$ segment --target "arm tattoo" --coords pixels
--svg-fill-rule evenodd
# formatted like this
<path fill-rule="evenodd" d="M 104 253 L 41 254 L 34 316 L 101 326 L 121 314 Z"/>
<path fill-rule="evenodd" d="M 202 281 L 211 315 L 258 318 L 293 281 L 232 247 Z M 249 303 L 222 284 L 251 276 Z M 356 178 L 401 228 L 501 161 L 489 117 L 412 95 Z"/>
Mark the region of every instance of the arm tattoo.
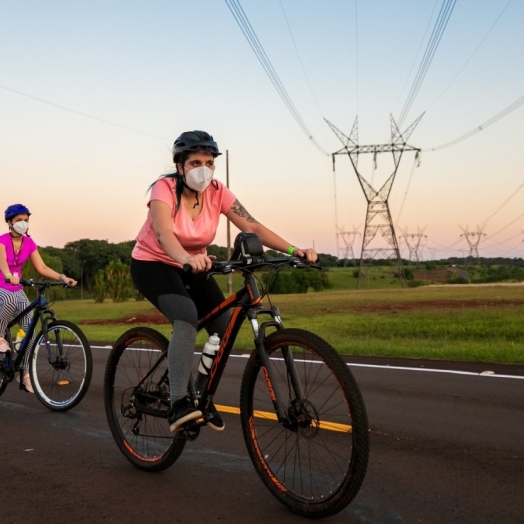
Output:
<path fill-rule="evenodd" d="M 231 208 L 234 213 L 240 217 L 245 218 L 248 222 L 257 223 L 259 222 L 252 216 L 250 214 L 244 207 L 237 199 L 234 203 Z"/>

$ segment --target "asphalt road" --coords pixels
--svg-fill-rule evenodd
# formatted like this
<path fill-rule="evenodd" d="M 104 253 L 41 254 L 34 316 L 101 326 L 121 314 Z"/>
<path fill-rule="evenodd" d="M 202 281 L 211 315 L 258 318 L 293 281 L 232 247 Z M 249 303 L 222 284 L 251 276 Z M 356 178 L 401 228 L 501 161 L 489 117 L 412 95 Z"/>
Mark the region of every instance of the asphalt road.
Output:
<path fill-rule="evenodd" d="M 371 454 L 367 476 L 357 497 L 345 511 L 324 521 L 335 524 L 402 523 L 516 524 L 524 521 L 524 378 L 524 367 L 468 365 L 460 366 L 466 374 L 432 371 L 427 368 L 458 369 L 457 364 L 416 362 L 417 370 L 394 369 L 413 362 L 353 359 L 351 368 L 361 387 L 366 404 L 371 428 Z M 224 522 L 230 523 L 305 522 L 304 518 L 292 514 L 273 498 L 256 475 L 245 449 L 238 415 L 224 414 L 227 429 L 221 434 L 205 428 L 196 441 L 188 443 L 180 459 L 168 470 L 155 474 L 138 471 L 120 454 L 108 429 L 103 406 L 102 381 L 107 349 L 94 349 L 94 371 L 92 384 L 86 398 L 69 413 L 53 413 L 42 406 L 34 396 L 18 390 L 16 382 L 10 385 L 0 399 L 0 472 L 2 500 L 0 522 L 6 524 L 110 522 L 119 523 L 185 523 Z M 215 403 L 238 406 L 240 378 L 246 359 L 235 357 L 230 360 Z M 482 371 L 495 371 L 498 375 L 483 375 Z"/>

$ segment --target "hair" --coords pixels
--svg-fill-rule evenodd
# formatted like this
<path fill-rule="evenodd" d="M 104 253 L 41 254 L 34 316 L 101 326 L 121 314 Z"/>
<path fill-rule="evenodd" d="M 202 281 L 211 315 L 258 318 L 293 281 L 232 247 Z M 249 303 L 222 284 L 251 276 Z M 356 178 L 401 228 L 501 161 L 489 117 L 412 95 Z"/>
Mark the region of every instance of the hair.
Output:
<path fill-rule="evenodd" d="M 162 175 L 158 177 L 156 181 L 149 186 L 148 191 L 150 191 L 156 182 L 164 178 L 173 179 L 176 181 L 175 190 L 176 203 L 175 210 L 175 216 L 178 212 L 181 204 L 181 199 L 183 190 L 185 183 L 181 174 L 179 173 L 177 168 L 175 172 Z M 199 151 L 193 152 L 185 152 L 177 153 L 174 159 L 175 165 L 180 164 L 184 165 L 188 158 L 194 153 Z M 216 189 L 218 189 L 218 185 L 216 181 L 213 180 L 212 183 Z"/>

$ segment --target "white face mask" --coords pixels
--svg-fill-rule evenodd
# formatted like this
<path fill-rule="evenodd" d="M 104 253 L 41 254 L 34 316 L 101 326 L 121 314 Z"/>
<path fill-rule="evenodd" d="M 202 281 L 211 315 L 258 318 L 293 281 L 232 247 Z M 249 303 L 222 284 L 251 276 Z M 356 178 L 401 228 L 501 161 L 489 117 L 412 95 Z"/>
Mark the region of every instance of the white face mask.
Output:
<path fill-rule="evenodd" d="M 203 192 L 210 184 L 214 174 L 213 170 L 206 166 L 201 166 L 187 171 L 185 180 L 188 187 L 193 190 L 199 192 Z"/>
<path fill-rule="evenodd" d="M 29 225 L 27 221 L 18 221 L 12 225 L 12 229 L 16 232 L 21 235 L 26 233 L 29 227 Z"/>

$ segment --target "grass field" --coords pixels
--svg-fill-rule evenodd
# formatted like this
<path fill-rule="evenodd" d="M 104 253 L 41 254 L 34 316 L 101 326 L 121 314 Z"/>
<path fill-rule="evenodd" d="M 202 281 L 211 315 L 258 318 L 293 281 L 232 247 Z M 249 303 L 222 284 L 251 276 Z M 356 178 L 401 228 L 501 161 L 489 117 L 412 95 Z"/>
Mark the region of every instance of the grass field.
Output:
<path fill-rule="evenodd" d="M 288 327 L 300 327 L 313 331 L 327 340 L 341 353 L 359 355 L 420 358 L 524 364 L 524 286 L 493 285 L 489 286 L 433 286 L 410 289 L 393 288 L 355 290 L 353 277 L 350 289 L 344 289 L 339 283 L 337 290 L 301 295 L 272 295 L 271 301 L 280 308 L 284 325 Z M 79 323 L 90 341 L 104 341 L 111 345 L 120 334 L 133 325 L 133 316 L 154 309 L 147 301 L 139 302 L 132 301 L 116 304 L 107 300 L 100 305 L 91 300 L 58 301 L 53 305 L 58 317 Z M 250 327 L 245 324 L 237 340 L 235 348 L 248 350 L 254 347 Z M 170 326 L 166 323 L 154 327 L 169 336 Z M 198 343 L 202 345 L 207 336 L 200 334 Z M 97 320 L 96 325 L 83 322 Z M 239 284 L 234 281 L 234 289 Z"/>

